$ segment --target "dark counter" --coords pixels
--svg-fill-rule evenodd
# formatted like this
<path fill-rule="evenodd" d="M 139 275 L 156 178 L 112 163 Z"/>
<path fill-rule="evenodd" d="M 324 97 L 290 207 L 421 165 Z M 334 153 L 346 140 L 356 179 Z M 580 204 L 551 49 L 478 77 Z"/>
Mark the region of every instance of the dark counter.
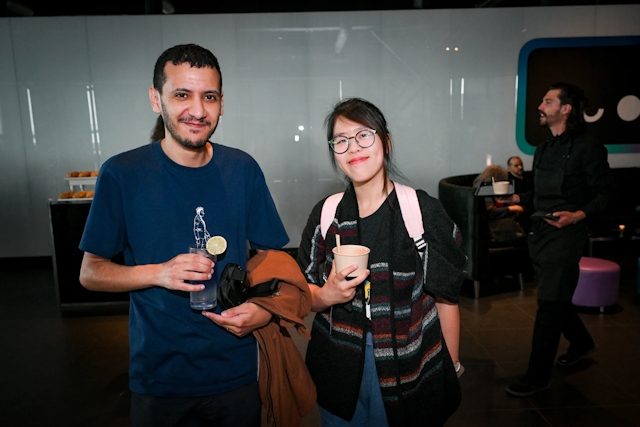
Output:
<path fill-rule="evenodd" d="M 127 292 L 117 293 L 90 291 L 84 288 L 79 281 L 79 273 L 84 253 L 78 248 L 91 205 L 91 200 L 65 201 L 59 201 L 49 200 L 49 212 L 53 249 L 53 264 L 55 285 L 58 304 L 62 308 L 83 305 L 123 304 L 129 301 L 129 296 Z M 114 261 L 122 264 L 122 256 L 117 256 Z"/>

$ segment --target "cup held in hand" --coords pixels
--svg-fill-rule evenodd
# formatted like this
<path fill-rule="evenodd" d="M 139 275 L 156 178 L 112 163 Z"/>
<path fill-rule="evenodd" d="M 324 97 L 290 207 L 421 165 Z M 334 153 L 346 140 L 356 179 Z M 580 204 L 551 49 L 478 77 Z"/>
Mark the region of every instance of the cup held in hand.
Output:
<path fill-rule="evenodd" d="M 493 185 L 493 190 L 494 194 L 499 195 L 507 194 L 509 190 L 510 181 L 495 181 L 491 184 Z"/>
<path fill-rule="evenodd" d="M 370 249 L 364 246 L 358 245 L 342 245 L 339 248 L 334 246 L 333 252 L 335 263 L 336 272 L 339 272 L 352 265 L 357 264 L 359 269 L 352 273 L 348 277 L 356 277 L 365 271 L 368 267 L 368 260 Z"/>

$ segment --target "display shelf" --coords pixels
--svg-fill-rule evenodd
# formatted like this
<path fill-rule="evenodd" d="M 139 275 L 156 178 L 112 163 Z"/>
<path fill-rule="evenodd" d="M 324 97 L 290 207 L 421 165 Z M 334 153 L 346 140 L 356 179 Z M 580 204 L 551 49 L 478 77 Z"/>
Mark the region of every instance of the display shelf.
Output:
<path fill-rule="evenodd" d="M 98 177 L 65 177 L 65 180 L 67 180 L 72 191 L 74 186 L 79 186 L 82 188 L 86 185 L 95 185 L 97 178 Z"/>
<path fill-rule="evenodd" d="M 92 198 L 59 198 L 55 200 L 58 202 L 76 202 L 91 201 L 94 199 Z"/>

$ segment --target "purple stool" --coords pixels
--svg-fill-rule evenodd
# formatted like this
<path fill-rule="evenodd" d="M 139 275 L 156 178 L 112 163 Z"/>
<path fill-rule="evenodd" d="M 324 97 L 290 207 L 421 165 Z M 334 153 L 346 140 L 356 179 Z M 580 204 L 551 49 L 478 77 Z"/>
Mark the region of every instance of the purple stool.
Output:
<path fill-rule="evenodd" d="M 613 305 L 617 303 L 619 294 L 620 272 L 620 266 L 614 262 L 598 258 L 588 257 L 582 257 L 579 263 L 580 273 L 578 283 L 572 299 L 572 303 L 577 306 L 590 307 L 600 307 L 600 313 L 604 312 L 604 308 Z"/>

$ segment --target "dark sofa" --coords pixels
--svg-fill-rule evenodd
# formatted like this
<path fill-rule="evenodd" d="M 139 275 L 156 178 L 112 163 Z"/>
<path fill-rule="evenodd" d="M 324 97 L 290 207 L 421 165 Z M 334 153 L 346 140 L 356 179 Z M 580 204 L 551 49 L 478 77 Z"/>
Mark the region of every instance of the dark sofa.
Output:
<path fill-rule="evenodd" d="M 523 265 L 529 261 L 526 249 L 526 241 L 522 239 L 514 244 L 501 244 L 493 242 L 490 237 L 487 213 L 484 198 L 475 196 L 475 188 L 471 187 L 477 174 L 448 177 L 439 181 L 438 196 L 445 210 L 450 217 L 458 226 L 462 235 L 462 249 L 467 257 L 465 268 L 469 280 L 473 281 L 475 298 L 479 297 L 481 282 L 491 282 L 496 274 L 510 274 L 518 279 L 522 289 L 522 275 Z"/>
<path fill-rule="evenodd" d="M 474 174 L 454 176 L 442 179 L 439 183 L 438 196 L 444 208 L 453 221 L 458 225 L 462 234 L 462 249 L 468 258 L 465 268 L 469 279 L 474 282 L 475 297 L 479 297 L 479 289 L 481 281 L 491 281 L 496 272 L 497 266 L 511 266 L 513 271 L 507 273 L 518 273 L 522 271 L 522 267 L 526 268 L 526 247 L 520 246 L 509 248 L 500 247 L 491 241 L 488 226 L 488 220 L 483 198 L 474 196 L 473 180 L 479 174 Z M 604 230 L 616 230 L 620 224 L 625 224 L 628 231 L 633 232 L 640 227 L 640 213 L 637 208 L 640 204 L 640 168 L 618 168 L 613 170 L 618 189 L 617 195 L 608 208 L 602 214 L 588 220 L 590 233 L 597 233 Z"/>
<path fill-rule="evenodd" d="M 448 177 L 441 180 L 438 187 L 438 197 L 448 215 L 458 226 L 462 235 L 462 249 L 468 259 L 465 267 L 469 279 L 475 281 L 487 276 L 488 266 L 488 254 L 483 250 L 488 244 L 488 224 L 483 221 L 482 210 L 485 210 L 484 201 L 474 195 L 475 190 L 471 185 L 477 174 Z"/>

